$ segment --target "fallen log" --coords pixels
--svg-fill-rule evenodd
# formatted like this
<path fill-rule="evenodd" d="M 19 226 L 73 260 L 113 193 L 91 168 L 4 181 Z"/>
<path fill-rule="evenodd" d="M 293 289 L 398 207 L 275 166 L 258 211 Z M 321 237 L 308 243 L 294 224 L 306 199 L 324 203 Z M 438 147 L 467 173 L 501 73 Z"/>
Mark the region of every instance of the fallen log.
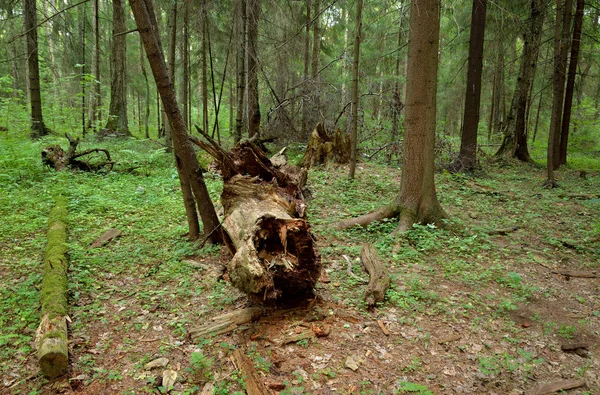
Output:
<path fill-rule="evenodd" d="M 390 284 L 390 277 L 386 268 L 380 258 L 375 247 L 371 244 L 364 244 L 361 250 L 361 261 L 370 277 L 370 280 L 364 295 L 364 299 L 368 306 L 372 307 L 384 300 L 386 291 Z"/>
<path fill-rule="evenodd" d="M 262 315 L 263 311 L 261 308 L 255 307 L 251 307 L 224 314 L 213 318 L 207 323 L 199 327 L 190 330 L 190 335 L 193 341 L 197 341 L 202 338 L 208 336 L 214 336 L 231 332 L 236 329 L 241 325 L 257 320 Z"/>
<path fill-rule="evenodd" d="M 67 132 L 65 135 L 69 142 L 69 147 L 66 153 L 60 145 L 53 145 L 44 148 L 41 153 L 41 159 L 43 164 L 53 168 L 57 171 L 62 171 L 68 169 L 84 171 L 97 171 L 105 168 L 111 171 L 114 163 L 111 159 L 109 151 L 101 148 L 95 148 L 77 152 L 77 147 L 80 141 L 79 139 L 73 139 Z M 106 158 L 104 161 L 93 163 L 78 158 L 92 154 L 93 153 L 103 153 Z"/>
<path fill-rule="evenodd" d="M 217 165 L 223 176 L 224 184 L 221 200 L 224 210 L 223 230 L 225 242 L 233 256 L 227 267 L 232 285 L 262 301 L 287 300 L 312 296 L 313 288 L 320 276 L 321 262 L 306 217 L 306 209 L 302 189 L 306 182 L 306 170 L 291 166 L 280 159 L 283 152 L 279 152 L 276 167 L 252 141 L 241 142 L 233 150 L 226 152 L 202 130 L 197 129 L 209 143 L 194 138 L 190 139 L 216 159 Z"/>
<path fill-rule="evenodd" d="M 566 391 L 566 390 L 578 388 L 586 386 L 585 380 L 579 379 L 573 380 L 564 380 L 558 381 L 551 383 L 542 384 L 536 388 L 532 390 L 526 392 L 526 395 L 541 395 L 552 394 L 556 393 L 560 391 Z"/>
<path fill-rule="evenodd" d="M 323 123 L 318 123 L 316 127 L 310 135 L 308 145 L 304 155 L 303 167 L 310 168 L 316 165 L 327 165 L 332 163 L 339 164 L 345 164 L 349 163 L 350 157 L 350 148 L 351 144 L 349 135 L 342 133 L 339 128 L 334 132 L 326 131 Z"/>
<path fill-rule="evenodd" d="M 267 395 L 271 393 L 266 387 L 261 377 L 254 367 L 253 361 L 239 349 L 235 349 L 232 356 L 238 369 L 241 371 L 244 378 L 246 393 L 249 395 Z"/>
<path fill-rule="evenodd" d="M 67 316 L 67 272 L 68 268 L 67 241 L 67 227 L 66 222 L 67 212 L 65 199 L 59 197 L 49 216 L 46 252 L 44 258 L 44 272 L 41 289 L 41 311 L 42 319 L 36 335 L 36 342 L 39 364 L 44 376 L 50 379 L 57 377 L 66 372 L 68 363 Z"/>

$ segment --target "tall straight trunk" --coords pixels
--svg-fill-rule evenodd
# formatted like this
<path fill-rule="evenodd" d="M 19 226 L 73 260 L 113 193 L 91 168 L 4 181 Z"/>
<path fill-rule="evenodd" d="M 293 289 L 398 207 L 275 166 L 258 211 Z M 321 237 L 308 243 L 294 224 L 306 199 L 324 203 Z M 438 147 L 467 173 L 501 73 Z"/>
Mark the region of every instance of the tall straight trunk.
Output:
<path fill-rule="evenodd" d="M 526 121 L 528 117 L 529 107 L 529 96 L 533 84 L 541 40 L 542 29 L 543 25 L 544 11 L 546 4 L 546 0 L 531 0 L 531 15 L 530 22 L 524 37 L 524 45 L 517 83 L 512 100 L 505 128 L 504 141 L 495 156 L 504 156 L 513 157 L 526 162 L 530 162 L 531 160 L 528 150 L 526 128 Z"/>
<path fill-rule="evenodd" d="M 259 65 L 258 58 L 258 24 L 260 16 L 261 6 L 261 0 L 248 0 L 247 4 L 248 8 L 247 12 L 248 20 L 248 36 L 247 49 L 248 81 L 248 136 L 252 137 L 259 134 L 259 129 L 261 117 L 259 102 L 258 81 L 258 69 Z"/>
<path fill-rule="evenodd" d="M 388 152 L 388 161 L 391 161 L 392 155 L 398 151 L 399 125 L 399 121 L 400 113 L 404 105 L 402 101 L 401 92 L 401 87 L 400 83 L 401 73 L 403 69 L 402 64 L 402 56 L 400 50 L 403 38 L 403 27 L 402 23 L 403 19 L 404 5 L 402 0 L 399 5 L 399 17 L 397 41 L 396 56 L 394 78 L 395 77 L 392 107 L 392 129 L 390 135 L 390 143 L 392 147 Z"/>
<path fill-rule="evenodd" d="M 547 186 L 556 186 L 553 171 L 560 165 L 560 138 L 562 123 L 567 63 L 568 51 L 570 39 L 570 24 L 572 4 L 572 0 L 557 0 L 557 15 L 555 28 L 554 45 L 553 97 L 553 102 L 549 136 L 547 159 L 548 161 L 548 178 L 546 182 Z"/>
<path fill-rule="evenodd" d="M 201 14 L 200 16 L 202 33 L 201 52 L 202 97 L 202 113 L 203 115 L 202 120 L 203 130 L 208 133 L 209 124 L 208 119 L 208 87 L 207 70 L 208 66 L 207 61 L 207 34 L 208 36 L 207 27 L 207 11 L 206 13 L 207 4 L 206 0 L 202 0 L 201 5 Z"/>
<path fill-rule="evenodd" d="M 477 167 L 477 143 L 479 119 L 481 86 L 481 79 L 483 63 L 483 49 L 485 30 L 485 23 L 487 0 L 473 0 L 471 24 L 467 79 L 467 85 L 465 97 L 464 126 L 462 130 L 460 153 L 455 168 L 457 170 L 471 172 Z"/>
<path fill-rule="evenodd" d="M 175 90 L 177 89 L 175 76 L 176 64 L 176 56 L 177 30 L 177 2 L 173 1 L 169 10 L 167 27 L 168 33 L 168 40 L 167 57 L 169 78 L 172 83 Z M 164 122 L 164 130 L 167 149 L 169 152 L 172 145 L 171 127 L 169 122 Z"/>
<path fill-rule="evenodd" d="M 26 41 L 27 65 L 29 89 L 29 94 L 31 110 L 31 137 L 36 138 L 47 135 L 49 131 L 46 127 L 43 120 L 39 75 L 38 50 L 37 23 L 37 17 L 36 0 L 23 0 L 24 20 L 24 29 L 26 33 Z"/>
<path fill-rule="evenodd" d="M 566 89 L 565 95 L 564 108 L 559 147 L 559 160 L 558 165 L 567 165 L 567 151 L 573 98 L 579 53 L 583 20 L 584 8 L 584 0 L 577 0 L 574 22 L 573 36 L 572 40 L 570 61 L 569 65 Z"/>
<path fill-rule="evenodd" d="M 130 0 L 131 6 L 138 29 L 143 41 L 146 52 L 163 104 L 170 122 L 173 141 L 173 145 L 177 168 L 184 195 L 184 200 L 190 233 L 190 238 L 198 237 L 197 214 L 194 199 L 203 223 L 205 237 L 216 243 L 221 241 L 221 232 L 216 231 L 219 226 L 219 221 L 204 181 L 202 171 L 198 163 L 195 152 L 188 139 L 186 124 L 178 107 L 173 83 L 170 79 L 161 44 L 151 0 Z"/>
<path fill-rule="evenodd" d="M 112 0 L 113 10 L 113 21 L 112 56 L 111 60 L 112 64 L 111 89 L 109 115 L 105 129 L 112 133 L 129 136 L 130 134 L 128 126 L 127 109 L 127 102 L 126 97 L 127 93 L 126 80 L 126 37 L 124 33 L 126 32 L 126 21 L 124 0 Z"/>
<path fill-rule="evenodd" d="M 86 84 L 86 67 L 85 69 L 86 61 L 86 39 L 85 41 L 86 33 L 85 28 L 87 23 L 86 18 L 86 10 L 87 4 L 86 4 L 78 8 L 78 20 L 79 42 L 81 52 L 79 61 L 81 66 L 80 71 L 81 100 L 81 121 L 82 135 L 86 136 L 86 94 L 85 90 Z"/>
<path fill-rule="evenodd" d="M 320 20 L 320 0 L 314 0 L 314 14 L 315 20 L 313 24 L 313 35 L 312 58 L 311 66 L 313 85 L 312 99 L 313 117 L 318 118 L 313 120 L 313 122 L 319 121 L 320 101 L 320 89 L 318 71 L 319 73 L 319 62 L 321 46 L 321 27 L 319 22 Z"/>
<path fill-rule="evenodd" d="M 140 36 L 140 65 L 145 84 L 145 103 L 144 128 L 144 134 L 146 139 L 150 139 L 149 130 L 150 105 L 150 86 L 146 69 L 145 64 L 143 42 Z M 159 108 L 159 106 L 156 107 Z"/>
<path fill-rule="evenodd" d="M 238 16 L 235 23 L 236 23 L 238 46 L 236 61 L 237 69 L 237 102 L 235 128 L 235 135 L 234 139 L 236 144 L 242 139 L 243 123 L 244 102 L 246 83 L 246 62 L 245 64 L 246 57 L 245 53 L 246 41 L 246 0 L 237 0 L 236 5 L 238 8 Z"/>
<path fill-rule="evenodd" d="M 12 75 L 12 79 L 13 98 L 18 99 L 20 98 L 19 92 L 21 85 L 21 79 L 19 71 L 21 67 L 19 66 L 17 46 L 17 41 L 15 40 L 10 43 L 11 68 Z M 13 15 L 13 11 L 11 7 L 8 7 L 7 11 L 8 13 L 8 19 L 12 21 Z"/>
<path fill-rule="evenodd" d="M 100 37 L 99 14 L 99 0 L 93 0 L 92 9 L 92 29 L 94 38 L 93 43 L 92 59 L 91 61 L 93 80 L 88 102 L 88 119 L 87 128 L 97 132 L 97 126 L 101 121 L 101 94 L 100 71 Z"/>
<path fill-rule="evenodd" d="M 496 134 L 501 134 L 506 118 L 506 113 L 504 81 L 504 73 L 505 69 L 504 62 L 504 57 L 505 47 L 502 40 L 498 40 L 498 49 L 494 81 L 495 81 L 494 92 L 494 109 L 493 132 Z"/>
<path fill-rule="evenodd" d="M 353 55 L 353 68 L 352 91 L 352 114 L 351 137 L 351 153 L 349 169 L 349 179 L 354 179 L 357 161 L 358 121 L 358 103 L 359 65 L 360 45 L 362 22 L 362 16 L 363 0 L 357 0 L 356 7 L 356 16 L 355 35 Z"/>
<path fill-rule="evenodd" d="M 190 128 L 189 119 L 189 107 L 188 107 L 190 70 L 189 59 L 189 38 L 188 34 L 189 16 L 189 3 L 185 2 L 183 5 L 183 36 L 181 41 L 182 43 L 182 83 L 180 89 L 181 93 L 182 111 L 182 115 L 188 129 Z"/>
<path fill-rule="evenodd" d="M 310 68 L 310 33 L 311 11 L 311 0 L 306 0 L 306 15 L 305 30 L 304 53 L 304 83 L 302 89 L 302 93 L 303 97 L 302 102 L 302 132 L 304 141 L 308 138 L 312 121 L 309 119 L 311 114 L 308 98 L 310 94 L 309 84 L 308 83 L 310 76 L 309 72 Z"/>

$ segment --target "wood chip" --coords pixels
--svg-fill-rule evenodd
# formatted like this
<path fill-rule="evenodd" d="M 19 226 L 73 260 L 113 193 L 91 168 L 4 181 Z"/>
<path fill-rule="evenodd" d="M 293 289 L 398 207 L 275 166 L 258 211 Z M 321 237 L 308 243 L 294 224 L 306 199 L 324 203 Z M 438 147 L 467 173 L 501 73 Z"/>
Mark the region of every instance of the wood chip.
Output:
<path fill-rule="evenodd" d="M 461 336 L 457 334 L 453 334 L 440 339 L 439 341 L 438 339 L 438 344 L 444 344 L 452 342 L 457 341 L 461 338 Z"/>
<path fill-rule="evenodd" d="M 377 323 L 380 328 L 386 337 L 390 335 L 390 332 L 385 325 L 382 320 L 377 320 Z"/>
<path fill-rule="evenodd" d="M 107 244 L 113 239 L 121 235 L 122 231 L 120 230 L 111 228 L 105 232 L 97 239 L 92 243 L 90 247 L 93 248 L 98 248 L 103 246 Z"/>
<path fill-rule="evenodd" d="M 277 391 L 283 391 L 286 387 L 286 386 L 283 382 L 273 381 L 266 381 L 266 383 L 265 383 L 268 388 Z"/>
<path fill-rule="evenodd" d="M 315 336 L 312 329 L 308 329 L 299 333 L 290 335 L 283 338 L 279 343 L 280 345 L 284 345 L 292 343 L 295 343 L 302 340 L 311 338 Z"/>
<path fill-rule="evenodd" d="M 331 331 L 331 325 L 325 324 L 321 327 L 314 324 L 313 324 L 311 328 L 316 337 L 328 337 Z"/>
<path fill-rule="evenodd" d="M 578 388 L 585 386 L 586 382 L 583 380 L 579 379 L 577 380 L 563 380 L 550 383 L 543 384 L 532 390 L 526 392 L 526 395 L 541 395 L 552 394 L 556 392 L 561 391 Z"/>

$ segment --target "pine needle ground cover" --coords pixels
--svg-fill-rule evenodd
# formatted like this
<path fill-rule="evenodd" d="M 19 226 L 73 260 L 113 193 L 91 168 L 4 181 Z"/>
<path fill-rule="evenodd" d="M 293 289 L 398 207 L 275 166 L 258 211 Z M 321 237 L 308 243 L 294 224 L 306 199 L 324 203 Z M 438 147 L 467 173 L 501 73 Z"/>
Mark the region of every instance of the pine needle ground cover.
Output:
<path fill-rule="evenodd" d="M 317 286 L 318 299 L 310 311 L 300 309 L 263 318 L 232 333 L 192 341 L 188 331 L 213 317 L 250 304 L 246 297 L 229 285 L 221 270 L 230 258 L 224 249 L 209 246 L 199 249 L 185 237 L 187 226 L 173 158 L 155 142 L 147 140 L 103 141 L 118 165 L 108 174 L 58 173 L 42 166 L 38 157 L 43 146 L 65 142 L 52 138 L 30 143 L 23 135 L 0 139 L 0 259 L 0 386 L 1 393 L 152 393 L 171 390 L 175 393 L 194 393 L 212 382 L 215 394 L 243 393 L 244 378 L 230 357 L 237 348 L 249 356 L 262 379 L 285 394 L 324 393 L 368 394 L 421 393 L 521 393 L 543 384 L 568 379 L 586 383 L 572 393 L 598 393 L 600 389 L 600 279 L 576 276 L 582 273 L 600 273 L 600 174 L 595 160 L 586 161 L 587 179 L 579 178 L 579 167 L 559 171 L 561 189 L 541 189 L 544 169 L 508 163 L 485 164 L 481 177 L 473 178 L 441 172 L 436 175 L 439 197 L 450 218 L 445 224 L 422 224 L 403 234 L 395 234 L 396 221 L 385 221 L 367 227 L 338 231 L 331 225 L 341 219 L 366 212 L 390 201 L 398 191 L 400 172 L 399 168 L 361 162 L 354 182 L 347 181 L 347 167 L 311 170 L 309 216 L 323 260 L 324 276 Z M 33 342 L 40 317 L 39 293 L 48 214 L 58 193 L 68 198 L 69 226 L 69 372 L 55 381 L 44 380 L 37 367 Z M 361 298 L 368 278 L 357 259 L 363 242 L 373 243 L 392 274 L 392 285 L 383 304 L 370 312 Z M 328 336 L 283 344 L 281 340 L 315 326 L 331 328 Z M 100 248 L 89 247 L 106 229 L 121 229 L 122 234 Z M 215 203 L 222 184 L 218 174 L 207 172 L 207 184 Z M 177 372 L 172 388 L 164 388 L 163 378 L 166 371 Z M 96 146 L 88 140 L 81 148 Z"/>

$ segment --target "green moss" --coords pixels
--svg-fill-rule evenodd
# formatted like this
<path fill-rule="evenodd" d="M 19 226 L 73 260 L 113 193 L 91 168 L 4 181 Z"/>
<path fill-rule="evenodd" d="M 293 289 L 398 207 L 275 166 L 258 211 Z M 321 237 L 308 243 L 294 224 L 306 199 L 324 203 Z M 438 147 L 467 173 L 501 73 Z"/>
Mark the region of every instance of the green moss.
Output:
<path fill-rule="evenodd" d="M 51 211 L 49 215 L 46 253 L 44 259 L 44 275 L 42 283 L 41 301 L 43 314 L 49 314 L 50 318 L 60 315 L 67 315 L 67 280 L 68 260 L 67 253 L 68 249 L 67 244 L 67 222 L 66 224 L 67 212 L 66 207 L 68 202 L 62 197 L 57 197 L 55 206 Z"/>

